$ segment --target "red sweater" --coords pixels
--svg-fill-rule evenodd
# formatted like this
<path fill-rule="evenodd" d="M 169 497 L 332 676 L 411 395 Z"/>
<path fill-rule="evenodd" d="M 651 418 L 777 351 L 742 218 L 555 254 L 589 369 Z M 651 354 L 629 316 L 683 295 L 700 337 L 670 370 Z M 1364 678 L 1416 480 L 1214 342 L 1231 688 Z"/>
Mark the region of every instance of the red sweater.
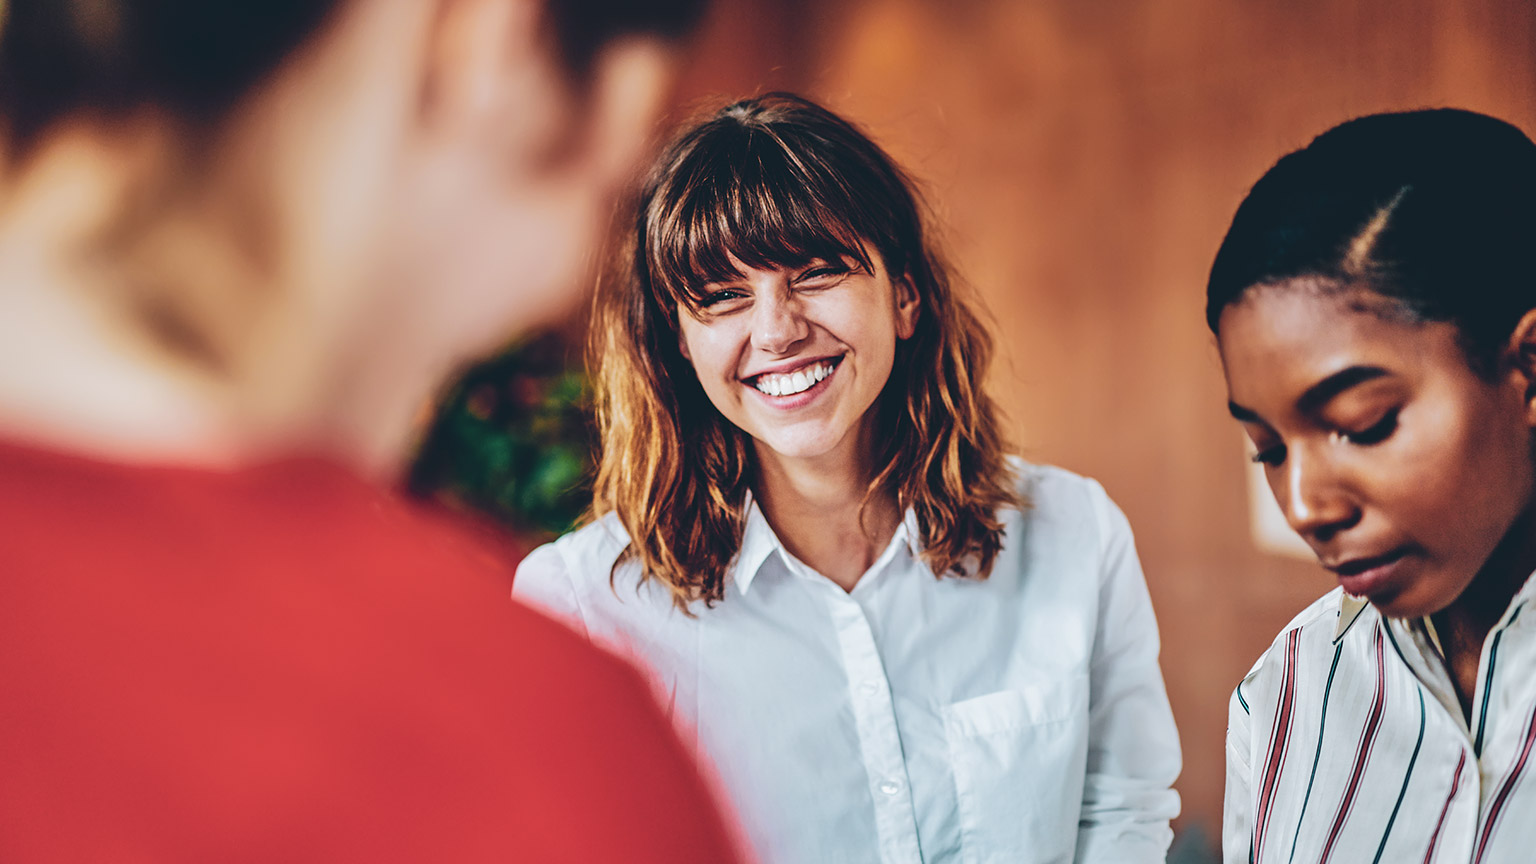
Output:
<path fill-rule="evenodd" d="M 325 462 L 299 460 L 233 473 L 104 464 L 0 444 L 0 861 L 229 862 L 733 862 L 719 813 L 635 672 L 541 616 L 506 599 L 516 555 Z"/>

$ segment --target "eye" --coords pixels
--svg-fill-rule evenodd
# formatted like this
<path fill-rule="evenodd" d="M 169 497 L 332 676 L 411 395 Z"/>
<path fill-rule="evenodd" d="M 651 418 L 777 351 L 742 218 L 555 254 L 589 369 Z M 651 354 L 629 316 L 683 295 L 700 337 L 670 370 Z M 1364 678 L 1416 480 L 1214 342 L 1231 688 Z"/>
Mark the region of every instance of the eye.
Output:
<path fill-rule="evenodd" d="M 1259 449 L 1251 458 L 1253 462 L 1272 467 L 1276 467 L 1284 463 L 1287 451 L 1285 445 L 1276 445 L 1271 447 Z"/>
<path fill-rule="evenodd" d="M 1394 409 L 1384 414 L 1382 418 L 1363 430 L 1351 432 L 1345 431 L 1339 433 L 1341 438 L 1353 444 L 1360 446 L 1369 446 L 1380 443 L 1388 438 L 1397 428 L 1399 416 L 1399 409 Z"/>
<path fill-rule="evenodd" d="M 849 267 L 841 264 L 819 261 L 807 268 L 795 277 L 794 282 L 797 286 L 806 287 L 820 287 L 826 285 L 833 284 L 849 274 Z"/>
<path fill-rule="evenodd" d="M 746 294 L 738 290 L 730 288 L 704 292 L 698 302 L 699 308 L 706 309 L 736 300 L 745 298 Z"/>

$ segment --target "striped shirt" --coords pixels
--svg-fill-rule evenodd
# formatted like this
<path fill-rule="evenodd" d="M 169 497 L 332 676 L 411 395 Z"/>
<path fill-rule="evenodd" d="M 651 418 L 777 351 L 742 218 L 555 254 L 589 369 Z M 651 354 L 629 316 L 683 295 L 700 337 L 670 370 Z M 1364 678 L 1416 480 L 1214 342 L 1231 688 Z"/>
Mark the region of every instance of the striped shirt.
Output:
<path fill-rule="evenodd" d="M 1335 588 L 1290 622 L 1237 688 L 1230 702 L 1223 847 L 1226 864 L 1376 864 L 1380 862 L 1483 864 L 1536 861 L 1536 722 L 1536 608 L 1536 578 L 1529 579 L 1485 641 L 1470 722 L 1464 717 L 1432 624 L 1428 619 L 1391 619 Z"/>

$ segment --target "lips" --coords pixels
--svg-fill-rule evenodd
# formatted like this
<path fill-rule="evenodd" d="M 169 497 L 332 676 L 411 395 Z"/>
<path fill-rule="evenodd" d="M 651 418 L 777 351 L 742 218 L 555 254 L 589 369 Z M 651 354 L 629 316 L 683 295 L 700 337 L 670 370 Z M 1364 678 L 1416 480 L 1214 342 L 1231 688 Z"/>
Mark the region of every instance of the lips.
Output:
<path fill-rule="evenodd" d="M 744 383 L 771 397 L 789 397 L 808 391 L 833 374 L 841 359 L 837 357 L 815 360 L 795 366 L 789 366 L 743 378 Z"/>
<path fill-rule="evenodd" d="M 1336 573 L 1339 582 L 1346 592 L 1358 597 L 1366 597 L 1380 593 L 1394 582 L 1409 552 L 1408 547 L 1402 547 L 1383 554 L 1349 559 L 1333 564 L 1324 563 L 1326 568 Z"/>

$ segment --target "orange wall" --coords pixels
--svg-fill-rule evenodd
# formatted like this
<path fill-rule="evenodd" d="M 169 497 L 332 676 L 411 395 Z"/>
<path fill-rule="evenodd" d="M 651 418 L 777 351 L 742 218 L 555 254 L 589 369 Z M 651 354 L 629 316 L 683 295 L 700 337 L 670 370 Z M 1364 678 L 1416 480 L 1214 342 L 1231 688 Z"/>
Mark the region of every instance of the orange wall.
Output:
<path fill-rule="evenodd" d="M 1126 511 L 1135 529 L 1164 636 L 1163 666 L 1185 745 L 1184 820 L 1219 832 L 1226 700 L 1235 683 L 1288 618 L 1332 584 L 1316 567 L 1259 554 L 1248 538 L 1244 484 L 1245 446 L 1226 413 L 1219 365 L 1202 317 L 1204 277 L 1227 221 L 1248 186 L 1278 157 L 1340 119 L 1374 110 L 1451 104 L 1487 111 L 1536 130 L 1536 7 L 1527 0 L 1354 0 L 796 0 L 720 0 L 683 85 L 683 99 L 797 88 L 862 123 L 928 186 L 958 267 L 994 313 L 1003 356 L 991 379 L 1022 454 L 1098 477 Z"/>

